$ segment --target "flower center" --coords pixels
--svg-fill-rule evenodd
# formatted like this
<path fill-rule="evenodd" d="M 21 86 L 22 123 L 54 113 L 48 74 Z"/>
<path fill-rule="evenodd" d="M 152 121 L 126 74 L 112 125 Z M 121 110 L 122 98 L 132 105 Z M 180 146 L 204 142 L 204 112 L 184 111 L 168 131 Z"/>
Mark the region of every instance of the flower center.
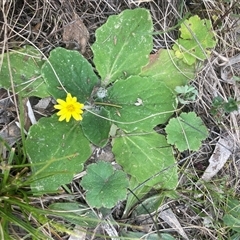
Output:
<path fill-rule="evenodd" d="M 72 104 L 68 104 L 70 105 L 66 105 L 68 106 L 66 107 L 69 112 L 74 112 L 75 110 L 75 106 Z"/>

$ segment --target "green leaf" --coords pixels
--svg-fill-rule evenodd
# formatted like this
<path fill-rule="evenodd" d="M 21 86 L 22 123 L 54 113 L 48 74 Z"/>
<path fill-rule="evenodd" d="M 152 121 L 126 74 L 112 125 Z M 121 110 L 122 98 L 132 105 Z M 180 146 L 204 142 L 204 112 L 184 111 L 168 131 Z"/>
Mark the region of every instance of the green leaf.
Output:
<path fill-rule="evenodd" d="M 196 151 L 200 148 L 201 144 L 201 141 L 207 138 L 208 134 L 207 128 L 206 127 L 202 121 L 201 118 L 197 117 L 195 113 L 193 112 L 189 112 L 191 113 L 182 113 L 179 117 L 171 119 L 165 129 L 165 130 L 167 134 L 167 142 L 170 144 L 175 145 L 178 149 L 180 151 L 184 151 L 188 149 L 191 150 Z"/>
<path fill-rule="evenodd" d="M 129 189 L 132 191 L 129 191 L 129 192 L 124 210 L 123 217 L 123 218 L 127 218 L 130 211 L 132 207 L 142 199 L 152 188 L 152 187 L 145 184 L 139 185 L 139 182 L 135 179 L 137 178 L 131 177 L 129 181 Z M 136 197 L 137 195 L 137 199 Z"/>
<path fill-rule="evenodd" d="M 210 113 L 216 116 L 218 113 L 222 111 L 224 103 L 224 99 L 222 97 L 218 96 L 216 97 L 214 97 L 212 101 L 211 110 L 210 108 Z"/>
<path fill-rule="evenodd" d="M 136 206 L 132 212 L 132 216 L 136 216 L 143 215 L 151 213 L 158 211 L 158 208 L 164 204 L 164 202 L 166 199 L 167 198 L 178 199 L 179 197 L 175 191 L 173 190 L 169 191 L 161 191 L 160 194 L 154 195 L 151 196 L 145 199 L 140 203 Z"/>
<path fill-rule="evenodd" d="M 236 233 L 230 236 L 230 240 L 239 240 L 240 238 L 240 233 Z"/>
<path fill-rule="evenodd" d="M 122 129 L 129 132 L 141 130 L 147 131 L 151 131 L 156 125 L 165 123 L 173 113 L 175 109 L 176 105 L 176 95 L 164 84 L 153 79 L 149 78 L 145 78 L 138 76 L 132 76 L 127 79 L 123 81 L 116 81 L 112 87 L 108 91 L 108 97 L 107 99 L 108 103 L 113 104 L 120 107 L 108 107 L 110 114 L 112 120 L 116 121 L 115 124 Z"/>
<path fill-rule="evenodd" d="M 214 97 L 212 101 L 212 106 L 217 108 L 218 107 L 222 107 L 223 103 L 224 103 L 224 99 L 222 97 L 218 96 L 216 97 Z"/>
<path fill-rule="evenodd" d="M 141 74 L 139 75 L 146 77 L 150 77 L 155 80 L 159 82 L 163 82 L 164 83 L 173 90 L 174 90 L 176 86 L 180 86 L 185 85 L 191 80 L 194 78 L 195 74 L 195 68 L 194 66 L 190 66 L 185 63 L 177 58 L 172 50 L 161 49 L 157 53 L 150 55 L 150 61 L 148 65 L 143 68 Z"/>
<path fill-rule="evenodd" d="M 59 122 L 56 115 L 54 115 L 50 118 L 41 118 L 38 123 L 31 127 L 26 142 L 26 150 L 30 160 L 33 178 L 34 180 L 31 185 L 32 191 L 36 192 L 47 191 L 56 191 L 62 184 L 66 184 L 72 181 L 73 175 L 83 170 L 83 164 L 91 156 L 91 150 L 88 141 L 83 134 L 79 123 L 71 120 L 69 123 L 63 122 Z"/>
<path fill-rule="evenodd" d="M 182 104 L 187 104 L 191 102 L 191 101 L 195 101 L 196 98 L 198 94 L 198 92 L 196 88 L 188 85 L 184 85 L 186 86 L 177 86 L 175 89 L 176 93 L 178 93 L 178 101 Z"/>
<path fill-rule="evenodd" d="M 109 118 L 109 112 L 103 108 L 98 109 L 92 110 L 96 115 L 90 112 L 87 112 L 84 114 L 82 122 L 81 121 L 83 131 L 86 137 L 94 144 L 100 147 L 104 147 L 108 142 L 109 132 L 110 132 L 111 124 L 109 120 L 103 119 L 106 118 Z M 100 116 L 104 117 L 104 118 L 100 118 L 102 117 Z"/>
<path fill-rule="evenodd" d="M 224 111 L 228 113 L 235 111 L 239 110 L 238 109 L 238 102 L 234 99 L 230 97 L 228 98 L 228 102 L 223 104 Z"/>
<path fill-rule="evenodd" d="M 10 53 L 5 53 L 0 56 L 0 59 L 3 58 L 2 66 L 1 64 L 0 69 L 0 77 L 1 81 L 0 86 L 12 91 L 11 80 L 12 78 L 15 92 L 23 97 L 36 96 L 41 98 L 45 97 L 49 95 L 47 91 L 45 83 L 41 76 L 41 67 L 43 63 L 40 52 L 34 48 L 30 46 L 26 46 L 18 50 Z M 10 71 L 8 70 L 10 66 Z"/>
<path fill-rule="evenodd" d="M 159 188 L 174 189 L 177 184 L 177 168 L 173 154 L 172 148 L 168 145 L 165 139 L 162 135 L 155 133 L 148 134 L 140 133 L 137 135 L 124 135 L 120 137 L 115 138 L 113 144 L 113 152 L 115 156 L 117 163 L 121 165 L 125 172 L 136 178 L 139 184 L 145 181 L 145 185 Z"/>
<path fill-rule="evenodd" d="M 211 27 L 211 21 L 206 19 L 202 20 L 196 15 L 183 22 L 180 29 L 181 33 L 181 38 L 174 44 L 173 49 L 177 57 L 181 59 L 186 63 L 190 65 L 194 64 L 196 61 L 196 59 L 203 61 L 210 55 L 208 49 L 215 47 L 216 43 L 214 32 Z"/>
<path fill-rule="evenodd" d="M 83 178 L 81 182 L 82 187 L 87 191 L 86 196 L 86 200 L 88 204 L 92 207 L 100 208 L 101 207 L 110 208 L 114 207 L 117 202 L 126 198 L 128 184 L 128 180 L 127 176 L 123 171 L 119 170 L 114 170 L 111 164 L 103 161 L 99 161 L 98 163 L 89 165 L 87 168 L 87 174 Z"/>
<path fill-rule="evenodd" d="M 106 23 L 96 30 L 96 42 L 91 46 L 94 54 L 94 58 L 93 60 L 97 70 L 101 77 L 104 85 L 106 85 L 120 78 L 125 78 L 131 75 L 136 75 L 140 73 L 142 67 L 148 63 L 148 57 L 153 47 L 152 38 L 152 34 L 153 26 L 150 14 L 148 10 L 140 8 L 132 10 L 126 10 L 118 15 L 109 17 Z"/>
<path fill-rule="evenodd" d="M 82 227 L 96 227 L 100 220 L 98 218 L 94 213 L 89 207 L 76 202 L 63 202 L 59 203 L 54 203 L 49 206 L 49 209 L 54 210 L 51 214 L 56 216 L 60 216 L 67 221 L 73 224 L 78 225 Z"/>
<path fill-rule="evenodd" d="M 239 214 L 238 217 L 234 217 L 233 215 L 229 214 L 225 214 L 223 218 L 224 224 L 225 224 L 229 227 L 235 231 L 240 233 L 240 223 Z"/>
<path fill-rule="evenodd" d="M 239 217 L 240 215 L 240 201 L 236 199 L 232 198 L 229 198 L 227 202 L 227 211 L 228 213 L 234 215 L 232 216 Z"/>
<path fill-rule="evenodd" d="M 78 51 L 68 50 L 61 48 L 57 48 L 51 51 L 50 56 L 47 62 L 43 65 L 42 70 L 42 74 L 48 86 L 48 89 L 52 96 L 56 98 L 65 99 L 66 95 L 65 90 L 70 93 L 78 99 L 81 103 L 85 103 L 86 101 L 90 101 L 90 97 L 94 87 L 96 86 L 99 81 L 90 64 Z"/>

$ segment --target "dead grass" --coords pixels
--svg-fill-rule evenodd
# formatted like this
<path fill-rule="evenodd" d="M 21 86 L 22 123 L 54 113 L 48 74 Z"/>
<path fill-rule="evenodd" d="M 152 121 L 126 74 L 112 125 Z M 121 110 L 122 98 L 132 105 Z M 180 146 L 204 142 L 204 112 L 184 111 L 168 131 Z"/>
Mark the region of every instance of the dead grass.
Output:
<path fill-rule="evenodd" d="M 3 53 L 15 48 L 30 44 L 37 46 L 46 56 L 54 48 L 60 46 L 66 47 L 63 38 L 63 30 L 65 26 L 71 23 L 74 13 L 79 15 L 88 30 L 90 38 L 84 56 L 91 61 L 92 55 L 90 47 L 95 40 L 94 34 L 96 29 L 104 23 L 110 15 L 117 14 L 124 10 L 139 7 L 144 7 L 150 10 L 153 18 L 155 31 L 164 32 L 159 35 L 154 35 L 154 52 L 161 48 L 167 48 L 172 45 L 178 34 L 177 28 L 167 31 L 177 24 L 178 20 L 182 18 L 186 12 L 190 11 L 195 14 L 217 20 L 214 24 L 218 44 L 211 57 L 198 72 L 197 76 L 192 83 L 199 91 L 198 101 L 188 106 L 189 110 L 194 110 L 204 121 L 210 132 L 209 138 L 204 142 L 200 151 L 192 154 L 187 152 L 179 156 L 179 160 L 187 158 L 180 166 L 180 174 L 178 190 L 181 199 L 165 202 L 173 211 L 189 239 L 224 239 L 225 230 L 218 225 L 222 218 L 224 207 L 224 195 L 230 194 L 234 196 L 240 196 L 240 132 L 239 127 L 240 119 L 238 111 L 228 114 L 224 113 L 217 117 L 212 115 L 210 111 L 214 97 L 220 96 L 226 101 L 230 97 L 240 101 L 240 83 L 232 80 L 232 75 L 240 77 L 240 61 L 227 66 L 228 62 L 240 53 L 240 10 L 237 0 L 226 1 L 222 0 L 187 1 L 188 5 L 183 1 L 174 0 L 170 1 L 138 1 L 130 0 L 118 1 L 96 0 L 80 1 L 73 0 L 49 1 L 42 0 L 34 1 L 17 0 L 1 1 L 0 22 L 0 52 Z M 219 139 L 229 135 L 233 144 L 231 158 L 215 177 L 207 184 L 199 184 L 198 180 L 208 165 L 208 160 L 213 153 Z M 141 229 L 148 229 L 149 232 L 155 230 L 152 222 L 145 222 L 139 219 L 131 219 L 124 221 L 141 225 Z M 159 229 L 172 233 L 177 239 L 181 238 L 176 231 L 159 218 Z M 46 208 L 49 202 L 67 199 L 68 195 L 58 196 L 47 196 L 41 206 Z M 84 199 L 77 184 L 73 182 L 70 187 L 76 198 Z M 211 226 L 204 225 L 202 215 L 209 216 Z M 228 79 L 222 80 L 222 71 L 227 71 Z M 1 127 L 7 126 L 14 119 L 10 118 Z M 113 215 L 118 216 L 117 209 Z M 104 239 L 95 237 L 93 239 Z M 103 234 L 102 230 L 94 230 L 99 231 Z M 16 117 L 16 113 L 11 116 Z"/>

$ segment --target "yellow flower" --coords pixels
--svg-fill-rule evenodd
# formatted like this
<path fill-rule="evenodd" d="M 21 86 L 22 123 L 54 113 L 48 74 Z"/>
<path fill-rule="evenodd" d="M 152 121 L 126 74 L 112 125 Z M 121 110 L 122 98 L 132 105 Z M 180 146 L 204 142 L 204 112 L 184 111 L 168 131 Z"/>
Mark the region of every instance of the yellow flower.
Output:
<path fill-rule="evenodd" d="M 67 93 L 66 101 L 65 101 L 61 99 L 57 99 L 57 105 L 54 105 L 54 108 L 59 110 L 60 111 L 56 114 L 61 117 L 59 117 L 59 121 L 62 121 L 66 119 L 66 122 L 69 122 L 72 116 L 76 121 L 82 120 L 82 116 L 81 115 L 83 112 L 84 104 L 77 102 L 77 98 L 76 97 L 72 97 L 70 93 Z"/>

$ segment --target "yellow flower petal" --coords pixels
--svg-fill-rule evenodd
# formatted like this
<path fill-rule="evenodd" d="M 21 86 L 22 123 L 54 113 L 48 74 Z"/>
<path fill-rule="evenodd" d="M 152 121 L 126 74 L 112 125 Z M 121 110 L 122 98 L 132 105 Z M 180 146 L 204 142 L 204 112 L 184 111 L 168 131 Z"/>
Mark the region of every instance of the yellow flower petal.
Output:
<path fill-rule="evenodd" d="M 74 113 L 72 115 L 75 120 L 77 121 L 82 120 L 82 118 L 80 114 Z"/>
<path fill-rule="evenodd" d="M 59 103 L 59 105 L 65 106 L 67 103 L 63 100 L 61 99 L 57 99 L 57 103 Z"/>
<path fill-rule="evenodd" d="M 62 121 L 66 118 L 65 115 L 61 115 L 59 118 L 59 121 Z"/>
<path fill-rule="evenodd" d="M 63 108 L 62 105 L 54 105 L 54 108 L 57 109 L 62 109 Z"/>
<path fill-rule="evenodd" d="M 78 103 L 80 102 L 76 102 L 75 105 L 77 108 L 83 108 L 84 106 L 85 105 Z"/>
<path fill-rule="evenodd" d="M 73 97 L 72 100 L 72 102 L 76 103 L 77 102 L 77 98 L 75 97 Z"/>
<path fill-rule="evenodd" d="M 82 120 L 82 116 L 81 115 L 83 112 L 84 104 L 77 102 L 77 97 L 71 97 L 73 96 L 69 93 L 67 93 L 66 100 L 67 101 L 65 101 L 61 99 L 57 99 L 57 103 L 59 104 L 54 105 L 54 108 L 60 111 L 57 112 L 57 116 L 59 116 L 59 121 L 67 120 L 65 121 L 68 122 L 69 122 L 72 116 L 76 121 Z"/>
<path fill-rule="evenodd" d="M 70 114 L 69 112 L 65 114 L 66 120 L 66 122 L 69 122 L 71 117 L 71 112 Z"/>
<path fill-rule="evenodd" d="M 66 102 L 70 102 L 72 99 L 72 97 L 70 93 L 67 93 Z"/>
<path fill-rule="evenodd" d="M 79 113 L 77 114 L 82 114 L 84 112 L 79 108 L 77 108 L 77 110 L 76 108 L 74 112 Z"/>

